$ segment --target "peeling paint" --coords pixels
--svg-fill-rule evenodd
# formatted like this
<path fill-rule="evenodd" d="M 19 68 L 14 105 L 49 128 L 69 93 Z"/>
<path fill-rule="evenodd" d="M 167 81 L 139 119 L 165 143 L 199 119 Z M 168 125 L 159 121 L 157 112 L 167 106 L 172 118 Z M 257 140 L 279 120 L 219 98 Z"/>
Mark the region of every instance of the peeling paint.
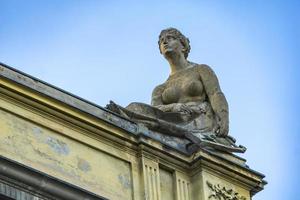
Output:
<path fill-rule="evenodd" d="M 54 151 L 59 154 L 66 155 L 68 155 L 70 151 L 68 145 L 65 143 L 57 139 L 51 137 L 47 137 L 46 142 L 51 148 Z"/>
<path fill-rule="evenodd" d="M 78 161 L 77 166 L 79 169 L 85 172 L 87 172 L 91 170 L 91 166 L 90 166 L 89 162 L 86 161 L 86 160 L 79 158 L 77 158 Z"/>
<path fill-rule="evenodd" d="M 131 189 L 131 183 L 130 179 L 128 175 L 124 175 L 120 174 L 118 176 L 119 183 L 120 182 L 124 188 L 125 189 Z"/>
<path fill-rule="evenodd" d="M 41 128 L 36 126 L 32 128 L 33 132 L 36 136 L 41 136 L 41 135 L 43 132 Z"/>
<path fill-rule="evenodd" d="M 59 164 L 57 165 L 62 164 L 62 162 L 56 159 L 54 158 L 56 157 L 52 157 L 46 153 L 43 152 L 39 149 L 34 148 L 33 151 L 34 149 L 34 153 L 35 152 L 40 156 L 51 161 L 55 161 L 53 162 Z"/>

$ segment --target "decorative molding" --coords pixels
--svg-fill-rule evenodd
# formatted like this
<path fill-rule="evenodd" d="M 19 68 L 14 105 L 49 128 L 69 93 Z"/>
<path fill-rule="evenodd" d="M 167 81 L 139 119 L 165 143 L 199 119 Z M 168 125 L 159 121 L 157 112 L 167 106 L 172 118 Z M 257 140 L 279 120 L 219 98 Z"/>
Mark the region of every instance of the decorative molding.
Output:
<path fill-rule="evenodd" d="M 151 161 L 145 158 L 143 158 L 143 167 L 144 181 L 146 200 L 161 200 L 160 187 L 160 180 L 158 163 Z"/>
<path fill-rule="evenodd" d="M 213 193 L 208 196 L 208 199 L 221 200 L 247 200 L 247 198 L 243 196 L 239 195 L 239 193 L 234 191 L 233 189 L 228 189 L 223 186 L 223 187 L 218 184 L 213 184 L 208 181 L 206 181 L 207 185 Z"/>
<path fill-rule="evenodd" d="M 177 171 L 175 171 L 176 187 L 176 200 L 190 200 L 190 182 L 188 177 Z"/>

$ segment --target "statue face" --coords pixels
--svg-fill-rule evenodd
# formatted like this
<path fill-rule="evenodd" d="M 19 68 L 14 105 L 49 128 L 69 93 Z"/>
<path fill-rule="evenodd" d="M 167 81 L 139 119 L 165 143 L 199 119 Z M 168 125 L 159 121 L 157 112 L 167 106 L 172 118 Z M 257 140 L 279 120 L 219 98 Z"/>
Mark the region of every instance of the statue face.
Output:
<path fill-rule="evenodd" d="M 161 52 L 165 57 L 174 54 L 183 54 L 184 47 L 183 46 L 179 39 L 170 34 L 165 34 L 161 39 L 160 44 L 159 48 L 160 47 Z"/>

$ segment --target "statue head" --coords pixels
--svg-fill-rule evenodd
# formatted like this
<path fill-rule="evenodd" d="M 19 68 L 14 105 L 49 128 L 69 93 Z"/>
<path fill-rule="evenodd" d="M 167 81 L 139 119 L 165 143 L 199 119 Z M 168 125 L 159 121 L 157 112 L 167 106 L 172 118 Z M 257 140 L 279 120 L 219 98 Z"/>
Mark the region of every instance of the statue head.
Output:
<path fill-rule="evenodd" d="M 180 31 L 174 28 L 169 28 L 162 30 L 159 36 L 159 40 L 158 43 L 160 51 L 161 54 L 162 52 L 160 48 L 160 45 L 163 39 L 164 38 L 168 35 L 170 35 L 179 40 L 183 46 L 184 48 L 183 53 L 185 58 L 187 58 L 191 48 L 189 43 L 190 43 L 189 39 L 183 35 Z"/>

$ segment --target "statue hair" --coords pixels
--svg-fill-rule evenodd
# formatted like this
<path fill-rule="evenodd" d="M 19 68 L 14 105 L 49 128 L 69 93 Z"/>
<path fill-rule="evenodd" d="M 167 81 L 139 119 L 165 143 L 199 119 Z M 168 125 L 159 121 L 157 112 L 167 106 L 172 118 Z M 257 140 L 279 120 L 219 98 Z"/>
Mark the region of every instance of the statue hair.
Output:
<path fill-rule="evenodd" d="M 180 31 L 175 28 L 169 28 L 162 30 L 159 36 L 158 46 L 159 45 L 160 47 L 161 40 L 167 33 L 171 35 L 180 40 L 180 41 L 184 47 L 185 51 L 183 52 L 185 57 L 186 58 L 187 58 L 191 48 L 190 46 L 190 42 L 188 38 L 183 35 Z M 159 46 L 160 52 L 161 53 L 162 53 L 160 48 Z"/>

